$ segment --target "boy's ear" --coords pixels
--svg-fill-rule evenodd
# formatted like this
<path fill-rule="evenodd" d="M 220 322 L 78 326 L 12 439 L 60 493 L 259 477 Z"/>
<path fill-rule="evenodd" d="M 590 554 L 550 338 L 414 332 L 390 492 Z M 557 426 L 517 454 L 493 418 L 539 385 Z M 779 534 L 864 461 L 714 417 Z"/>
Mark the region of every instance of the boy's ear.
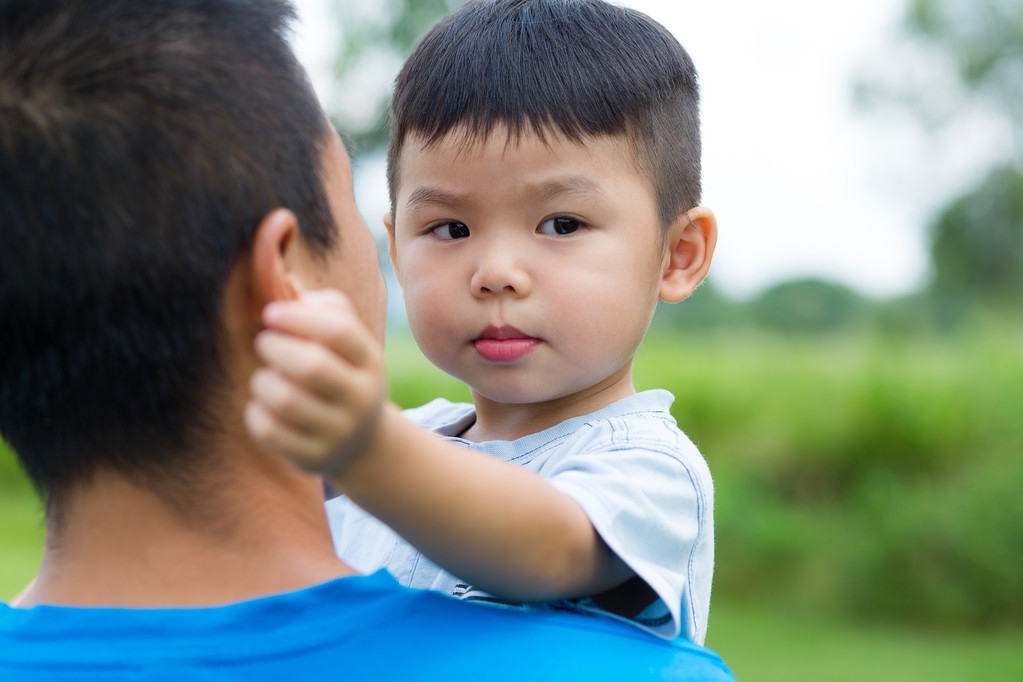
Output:
<path fill-rule="evenodd" d="M 388 235 L 389 251 L 389 255 L 392 266 L 399 284 L 401 283 L 401 276 L 396 256 L 395 239 L 395 233 L 393 216 L 392 212 L 388 211 L 383 215 L 383 222 Z"/>
<path fill-rule="evenodd" d="M 297 217 L 290 210 L 278 208 L 267 214 L 260 223 L 253 238 L 251 282 L 253 295 L 252 306 L 258 320 L 264 306 L 270 302 L 297 298 L 302 287 L 296 277 L 296 267 L 300 260 L 301 243 Z"/>
<path fill-rule="evenodd" d="M 706 207 L 698 206 L 681 215 L 669 231 L 662 272 L 662 279 L 659 295 L 662 300 L 671 303 L 682 301 L 702 282 L 708 272 L 717 241 L 717 225 L 715 215 Z"/>

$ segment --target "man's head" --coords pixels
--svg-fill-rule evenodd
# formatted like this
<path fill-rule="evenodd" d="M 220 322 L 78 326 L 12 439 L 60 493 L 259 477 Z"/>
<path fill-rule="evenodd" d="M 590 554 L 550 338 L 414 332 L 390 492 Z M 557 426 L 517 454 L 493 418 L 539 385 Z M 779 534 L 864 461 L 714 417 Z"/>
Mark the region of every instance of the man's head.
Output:
<path fill-rule="evenodd" d="M 639 166 L 651 181 L 662 226 L 668 227 L 680 214 L 700 203 L 700 146 L 697 76 L 690 58 L 675 38 L 663 27 L 641 13 L 597 0 L 476 0 L 456 10 L 426 35 L 401 70 L 394 92 L 388 170 L 392 209 L 401 178 L 401 156 L 411 136 L 433 145 L 455 130 L 467 133 L 467 142 L 484 140 L 497 130 L 506 130 L 511 142 L 525 133 L 560 136 L 577 141 L 587 137 L 614 136 L 628 140 Z"/>
<path fill-rule="evenodd" d="M 269 214 L 293 218 L 297 238 L 314 259 L 333 252 L 337 238 L 328 183 L 343 180 L 344 153 L 286 40 L 291 5 L 280 0 L 164 0 L 156 3 L 131 0 L 0 0 L 0 267 L 5 283 L 0 289 L 0 431 L 52 508 L 70 488 L 101 470 L 112 470 L 154 487 L 188 481 L 209 436 L 217 431 L 218 402 L 230 387 L 224 367 L 225 286 Z"/>

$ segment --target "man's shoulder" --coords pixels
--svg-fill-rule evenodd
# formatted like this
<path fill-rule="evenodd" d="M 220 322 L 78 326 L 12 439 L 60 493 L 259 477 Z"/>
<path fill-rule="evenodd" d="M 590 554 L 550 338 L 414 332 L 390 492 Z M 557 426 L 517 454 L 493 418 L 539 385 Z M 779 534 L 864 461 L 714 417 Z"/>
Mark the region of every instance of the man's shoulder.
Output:
<path fill-rule="evenodd" d="M 510 680 L 621 680 L 734 681 L 733 675 L 715 652 L 681 639 L 672 641 L 659 639 L 613 619 L 562 612 L 517 612 L 462 602 L 432 592 L 412 590 L 395 585 L 393 605 L 399 607 L 386 619 L 388 631 L 379 633 L 378 645 L 407 655 L 408 674 L 425 678 Z"/>
<path fill-rule="evenodd" d="M 350 679 L 542 680 L 628 680 L 729 681 L 734 679 L 717 654 L 692 644 L 659 640 L 615 621 L 564 613 L 522 614 L 469 604 L 435 594 L 403 588 L 383 572 L 369 576 L 343 578 L 310 589 L 223 607 L 173 610 L 69 609 L 47 607 L 31 610 L 0 608 L 0 680 L 101 680 L 115 670 L 127 676 L 172 671 L 181 679 L 217 671 L 244 679 L 296 679 L 342 669 Z"/>

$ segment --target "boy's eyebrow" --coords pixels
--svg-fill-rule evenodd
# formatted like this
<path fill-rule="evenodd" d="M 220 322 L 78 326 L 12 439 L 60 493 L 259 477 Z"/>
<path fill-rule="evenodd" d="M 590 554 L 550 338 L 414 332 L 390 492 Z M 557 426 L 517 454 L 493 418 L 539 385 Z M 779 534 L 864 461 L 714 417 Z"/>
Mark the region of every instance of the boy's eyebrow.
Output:
<path fill-rule="evenodd" d="M 448 207 L 457 207 L 468 203 L 468 198 L 447 192 L 434 187 L 427 186 L 423 186 L 415 189 L 410 195 L 406 203 L 406 208 L 411 209 L 423 205 L 436 205 Z"/>
<path fill-rule="evenodd" d="M 568 194 L 606 194 L 605 190 L 595 181 L 585 176 L 571 176 L 569 177 L 546 181 L 538 184 L 529 186 L 529 192 L 544 200 L 555 199 Z"/>
<path fill-rule="evenodd" d="M 569 177 L 550 180 L 526 186 L 526 193 L 547 201 L 571 194 L 593 194 L 606 195 L 606 192 L 600 184 L 585 176 L 569 176 Z M 406 202 L 406 208 L 410 209 L 424 205 L 435 205 L 449 207 L 459 207 L 471 202 L 471 198 L 466 196 L 454 194 L 431 186 L 422 186 L 415 189 L 410 195 Z"/>

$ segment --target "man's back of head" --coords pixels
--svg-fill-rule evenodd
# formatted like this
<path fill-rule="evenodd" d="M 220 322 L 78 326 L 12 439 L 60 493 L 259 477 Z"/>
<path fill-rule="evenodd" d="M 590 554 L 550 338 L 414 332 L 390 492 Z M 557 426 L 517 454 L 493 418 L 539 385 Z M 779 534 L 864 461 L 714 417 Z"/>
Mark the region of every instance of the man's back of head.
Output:
<path fill-rule="evenodd" d="M 277 205 L 294 210 L 309 242 L 325 250 L 334 241 L 334 226 L 320 180 L 321 144 L 330 128 L 285 36 L 291 5 L 276 1 L 3 0 L 0 4 L 0 259 L 5 284 L 0 290 L 0 433 L 12 446 L 53 514 L 73 487 L 101 470 L 111 470 L 173 497 L 183 495 L 201 476 L 203 443 L 217 428 L 217 392 L 225 380 L 221 356 L 221 295 L 231 266 L 249 243 L 261 218 Z"/>

